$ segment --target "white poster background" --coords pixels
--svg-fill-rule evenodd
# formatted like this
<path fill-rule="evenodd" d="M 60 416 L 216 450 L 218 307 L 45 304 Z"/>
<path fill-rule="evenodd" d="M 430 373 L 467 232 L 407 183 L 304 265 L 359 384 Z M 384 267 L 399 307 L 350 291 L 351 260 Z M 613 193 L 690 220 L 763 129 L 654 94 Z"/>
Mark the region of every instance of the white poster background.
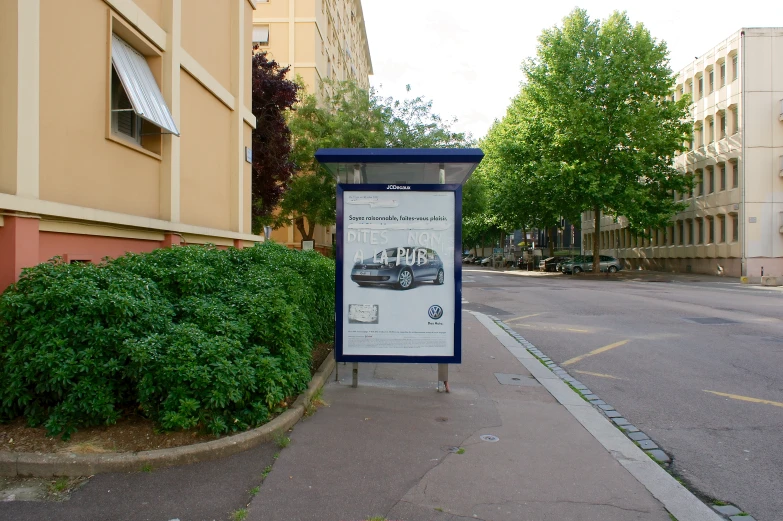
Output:
<path fill-rule="evenodd" d="M 391 191 L 383 192 L 345 191 L 343 198 L 343 355 L 400 356 L 454 356 L 455 292 L 454 282 L 455 194 L 447 191 L 420 192 Z M 371 264 L 397 262 L 397 258 L 379 252 L 398 250 L 417 251 L 401 261 L 406 265 L 413 262 L 414 279 L 420 274 L 410 289 L 399 289 L 395 284 L 372 284 L 361 286 L 351 278 L 354 268 L 367 274 L 396 275 L 397 270 L 362 270 L 362 260 L 372 259 Z M 436 252 L 444 272 L 444 284 L 438 285 L 430 280 L 436 276 L 424 274 L 421 269 L 425 265 L 419 256 L 428 254 L 427 249 Z"/>

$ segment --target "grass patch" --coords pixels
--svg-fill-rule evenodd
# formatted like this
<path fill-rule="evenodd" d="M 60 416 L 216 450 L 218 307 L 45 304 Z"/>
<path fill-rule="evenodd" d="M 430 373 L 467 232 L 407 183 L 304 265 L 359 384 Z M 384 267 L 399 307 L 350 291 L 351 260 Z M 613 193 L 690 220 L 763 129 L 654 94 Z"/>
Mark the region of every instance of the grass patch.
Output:
<path fill-rule="evenodd" d="M 460 455 L 465 453 L 465 449 L 461 447 L 457 450 L 456 454 L 460 454 Z"/>
<path fill-rule="evenodd" d="M 264 470 L 262 474 L 262 479 L 265 480 L 267 476 L 271 473 L 272 469 L 272 467 L 271 465 L 267 465 L 264 469 Z"/>
<path fill-rule="evenodd" d="M 243 508 L 235 511 L 231 513 L 231 517 L 232 521 L 243 521 L 247 518 L 248 512 L 247 508 Z"/>
<path fill-rule="evenodd" d="M 143 464 L 140 471 L 145 472 L 149 473 L 152 472 L 153 468 L 151 464 L 147 463 Z"/>
<path fill-rule="evenodd" d="M 60 493 L 66 490 L 69 485 L 69 479 L 65 477 L 61 477 L 51 483 L 49 487 L 51 492 Z"/>
<path fill-rule="evenodd" d="M 365 521 L 387 521 L 387 518 L 383 516 L 372 516 L 374 517 L 367 518 L 367 520 Z"/>
<path fill-rule="evenodd" d="M 275 436 L 274 440 L 277 446 L 282 449 L 287 447 L 290 444 L 291 440 L 287 435 L 280 433 Z"/>
<path fill-rule="evenodd" d="M 670 513 L 669 512 L 669 517 L 671 521 L 678 521 L 676 517 Z"/>
<path fill-rule="evenodd" d="M 442 512 L 444 512 L 443 508 L 437 507 L 435 507 L 435 511 Z"/>
<path fill-rule="evenodd" d="M 260 491 L 260 487 L 258 486 L 255 487 L 250 490 L 251 497 L 252 496 L 256 496 Z"/>

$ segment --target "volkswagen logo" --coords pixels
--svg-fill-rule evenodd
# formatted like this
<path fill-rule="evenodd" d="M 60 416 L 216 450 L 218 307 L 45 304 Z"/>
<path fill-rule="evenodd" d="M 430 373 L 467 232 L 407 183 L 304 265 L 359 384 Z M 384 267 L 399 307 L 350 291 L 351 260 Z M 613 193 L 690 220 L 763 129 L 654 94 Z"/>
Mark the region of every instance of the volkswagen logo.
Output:
<path fill-rule="evenodd" d="M 428 314 L 431 319 L 436 320 L 440 319 L 443 315 L 444 312 L 442 307 L 438 305 L 431 305 L 428 311 Z"/>

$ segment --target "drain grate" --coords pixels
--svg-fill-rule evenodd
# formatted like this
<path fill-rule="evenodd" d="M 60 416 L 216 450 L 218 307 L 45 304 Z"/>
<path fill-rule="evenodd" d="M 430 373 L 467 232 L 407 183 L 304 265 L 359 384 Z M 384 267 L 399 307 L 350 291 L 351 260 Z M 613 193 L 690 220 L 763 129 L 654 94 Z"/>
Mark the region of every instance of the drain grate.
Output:
<path fill-rule="evenodd" d="M 730 324 L 739 323 L 736 321 L 730 320 L 718 317 L 683 317 L 683 319 L 692 322 L 700 324 L 709 325 L 717 325 Z"/>
<path fill-rule="evenodd" d="M 499 437 L 492 435 L 487 434 L 489 435 L 482 435 L 481 434 L 480 439 L 487 442 L 494 442 L 492 443 L 499 441 Z"/>

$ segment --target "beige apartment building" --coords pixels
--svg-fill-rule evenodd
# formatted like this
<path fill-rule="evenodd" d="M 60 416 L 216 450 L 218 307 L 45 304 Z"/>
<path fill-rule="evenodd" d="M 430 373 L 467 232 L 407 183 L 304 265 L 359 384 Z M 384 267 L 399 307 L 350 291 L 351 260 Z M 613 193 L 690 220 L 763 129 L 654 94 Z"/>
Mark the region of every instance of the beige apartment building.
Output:
<path fill-rule="evenodd" d="M 255 0 L 0 0 L 0 291 L 17 279 L 21 269 L 60 255 L 67 262 L 95 262 L 129 252 L 143 252 L 170 245 L 212 243 L 222 247 L 249 245 L 264 238 L 251 234 L 251 142 L 255 119 L 251 111 L 251 53 Z"/>
<path fill-rule="evenodd" d="M 324 94 L 322 80 L 330 79 L 338 81 L 353 80 L 362 88 L 369 90 L 369 77 L 373 72 L 361 0 L 269 0 L 258 2 L 257 9 L 253 14 L 253 40 L 274 59 L 283 66 L 290 66 L 289 78 L 301 77 L 308 93 Z M 271 231 L 271 238 L 290 247 L 301 248 L 302 235 L 293 225 Z M 317 226 L 314 233 L 315 248 L 323 252 L 332 246 L 335 228 Z"/>
<path fill-rule="evenodd" d="M 783 60 L 783 28 L 747 28 L 736 32 L 679 72 L 674 94 L 677 98 L 689 93 L 693 101 L 691 112 L 694 123 L 694 140 L 689 145 L 690 150 L 676 158 L 675 165 L 685 175 L 694 176 L 695 186 L 691 193 L 674 194 L 675 200 L 688 204 L 685 211 L 675 215 L 667 229 L 651 230 L 651 240 L 632 236 L 623 218 L 602 217 L 600 242 L 601 253 L 624 259 L 629 268 L 742 276 L 757 280 L 763 275 L 783 276 Z M 592 251 L 594 225 L 592 211 L 582 215 L 584 252 Z"/>

